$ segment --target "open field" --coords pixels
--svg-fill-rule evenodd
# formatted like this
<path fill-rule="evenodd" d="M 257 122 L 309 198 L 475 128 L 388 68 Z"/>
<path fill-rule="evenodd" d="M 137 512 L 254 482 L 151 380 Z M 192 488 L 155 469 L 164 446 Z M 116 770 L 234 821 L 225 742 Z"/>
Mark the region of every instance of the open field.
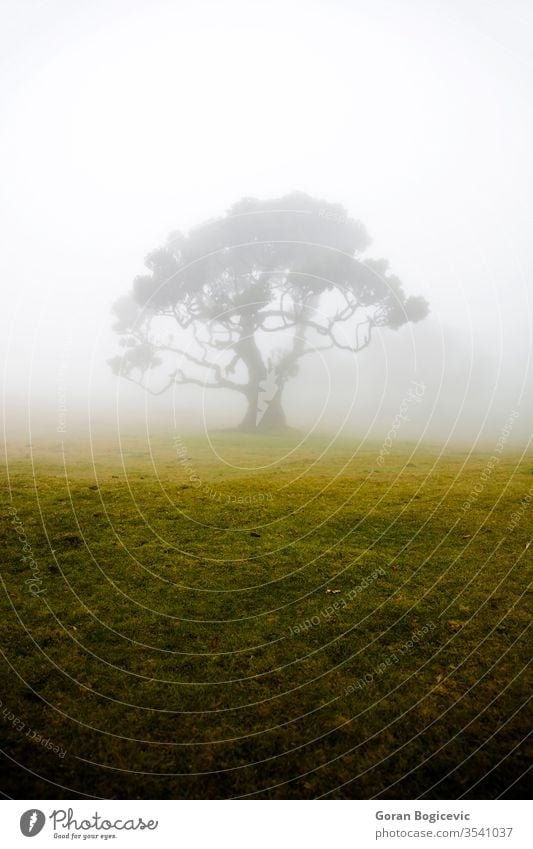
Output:
<path fill-rule="evenodd" d="M 297 446 L 298 434 L 269 438 L 218 433 L 213 449 L 201 438 L 128 440 L 121 446 L 103 443 L 65 445 L 65 453 L 38 445 L 11 454 L 3 495 L 0 726 L 11 795 L 21 798 L 94 796 L 109 798 L 370 798 L 520 797 L 525 791 L 528 679 L 528 596 L 533 548 L 531 540 L 533 457 L 504 452 L 468 453 L 399 445 L 378 464 L 379 444 L 363 449 L 317 436 Z"/>

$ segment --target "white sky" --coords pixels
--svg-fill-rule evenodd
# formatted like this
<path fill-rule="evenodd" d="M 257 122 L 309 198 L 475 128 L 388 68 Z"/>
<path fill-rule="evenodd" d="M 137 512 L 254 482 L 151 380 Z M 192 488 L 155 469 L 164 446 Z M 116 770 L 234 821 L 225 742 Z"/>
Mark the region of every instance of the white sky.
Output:
<path fill-rule="evenodd" d="M 46 0 L 4 0 L 1 6 L 0 66 L 2 71 L 0 160 L 3 308 L 1 313 L 2 349 L 7 349 L 8 397 L 19 396 L 31 373 L 33 397 L 54 393 L 66 351 L 71 381 L 86 392 L 90 372 L 93 395 L 115 391 L 105 360 L 116 351 L 108 308 L 142 269 L 142 258 L 174 229 L 185 229 L 225 210 L 244 194 L 271 198 L 297 189 L 341 203 L 365 224 L 374 240 L 370 253 L 387 257 L 409 293 L 427 296 L 436 328 L 455 327 L 475 350 L 489 352 L 502 363 L 501 388 L 523 391 L 531 345 L 533 146 L 533 7 L 527 2 L 408 0 L 322 0 L 318 2 L 162 2 L 158 0 Z"/>

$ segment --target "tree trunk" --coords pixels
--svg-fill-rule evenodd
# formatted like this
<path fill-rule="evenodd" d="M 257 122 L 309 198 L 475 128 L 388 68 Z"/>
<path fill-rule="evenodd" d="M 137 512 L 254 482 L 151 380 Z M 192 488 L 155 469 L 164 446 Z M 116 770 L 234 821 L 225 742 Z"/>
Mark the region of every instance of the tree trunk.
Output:
<path fill-rule="evenodd" d="M 254 386 L 250 386 L 246 395 L 248 406 L 245 414 L 239 426 L 239 430 L 250 432 L 256 430 L 257 413 L 259 389 L 257 384 Z"/>
<path fill-rule="evenodd" d="M 241 321 L 242 331 L 242 337 L 236 345 L 236 349 L 247 368 L 249 381 L 246 393 L 248 407 L 245 415 L 239 426 L 240 430 L 252 432 L 263 432 L 286 428 L 287 424 L 282 405 L 282 398 L 283 388 L 288 376 L 287 371 L 300 354 L 304 340 L 299 338 L 294 341 L 292 349 L 275 368 L 274 372 L 272 365 L 268 371 L 254 337 L 254 326 L 244 315 Z M 277 388 L 265 410 L 261 399 L 261 410 L 259 410 L 260 395 L 265 391 L 265 383 L 268 377 L 275 373 L 276 377 Z"/>
<path fill-rule="evenodd" d="M 287 428 L 286 417 L 282 405 L 282 391 L 283 387 L 280 387 L 268 405 L 262 416 L 259 415 L 258 410 L 259 391 L 257 387 L 251 387 L 247 395 L 248 407 L 238 429 L 247 432 L 265 432 Z"/>
<path fill-rule="evenodd" d="M 272 399 L 263 415 L 257 425 L 257 430 L 262 432 L 283 429 L 287 427 L 286 417 L 282 405 L 282 393 L 283 387 L 280 387 Z"/>

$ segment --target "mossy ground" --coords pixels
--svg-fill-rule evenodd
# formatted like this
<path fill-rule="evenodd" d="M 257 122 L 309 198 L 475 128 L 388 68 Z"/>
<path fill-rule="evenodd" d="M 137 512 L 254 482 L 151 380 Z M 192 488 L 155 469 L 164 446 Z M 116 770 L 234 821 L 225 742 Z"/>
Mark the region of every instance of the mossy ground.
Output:
<path fill-rule="evenodd" d="M 376 463 L 379 445 L 361 450 L 346 441 L 332 445 L 318 435 L 296 448 L 297 435 L 264 437 L 219 433 L 212 443 L 184 436 L 181 460 L 170 438 L 129 440 L 121 446 L 66 444 L 64 454 L 37 445 L 9 461 L 9 482 L 3 487 L 0 724 L 4 753 L 2 791 L 17 798 L 103 797 L 108 798 L 371 798 L 436 798 L 521 796 L 526 767 L 528 626 L 527 588 L 531 575 L 531 508 L 510 531 L 510 517 L 533 484 L 533 458 L 504 453 L 490 475 L 484 475 L 491 452 L 440 454 L 438 448 L 396 445 L 381 468 Z M 15 508 L 39 571 L 41 594 L 33 597 L 25 581 L 32 575 L 7 508 Z M 26 733 L 30 728 L 65 752 L 63 758 Z"/>

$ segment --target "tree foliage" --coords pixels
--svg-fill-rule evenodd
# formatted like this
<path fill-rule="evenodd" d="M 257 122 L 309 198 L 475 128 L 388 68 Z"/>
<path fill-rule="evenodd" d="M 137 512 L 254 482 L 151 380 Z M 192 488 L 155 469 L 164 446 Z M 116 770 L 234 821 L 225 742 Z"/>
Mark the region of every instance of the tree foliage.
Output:
<path fill-rule="evenodd" d="M 423 297 L 406 297 L 400 280 L 388 271 L 388 262 L 364 257 L 370 240 L 362 224 L 348 216 L 343 206 L 325 203 L 298 192 L 273 200 L 241 199 L 222 217 L 207 222 L 185 234 L 173 232 L 164 246 L 146 256 L 146 273 L 134 279 L 132 291 L 113 306 L 124 352 L 110 362 L 116 373 L 158 394 L 178 384 L 192 384 L 241 392 L 249 404 L 243 427 L 256 428 L 262 393 L 268 380 L 275 385 L 261 417 L 263 427 L 281 426 L 284 420 L 280 397 L 288 380 L 296 375 L 301 357 L 334 348 L 356 353 L 369 345 L 375 328 L 398 328 L 410 321 L 418 321 L 427 315 L 428 305 Z M 281 333 L 284 344 L 266 356 L 262 340 L 277 339 Z M 166 368 L 166 375 L 158 385 L 151 374 Z"/>

